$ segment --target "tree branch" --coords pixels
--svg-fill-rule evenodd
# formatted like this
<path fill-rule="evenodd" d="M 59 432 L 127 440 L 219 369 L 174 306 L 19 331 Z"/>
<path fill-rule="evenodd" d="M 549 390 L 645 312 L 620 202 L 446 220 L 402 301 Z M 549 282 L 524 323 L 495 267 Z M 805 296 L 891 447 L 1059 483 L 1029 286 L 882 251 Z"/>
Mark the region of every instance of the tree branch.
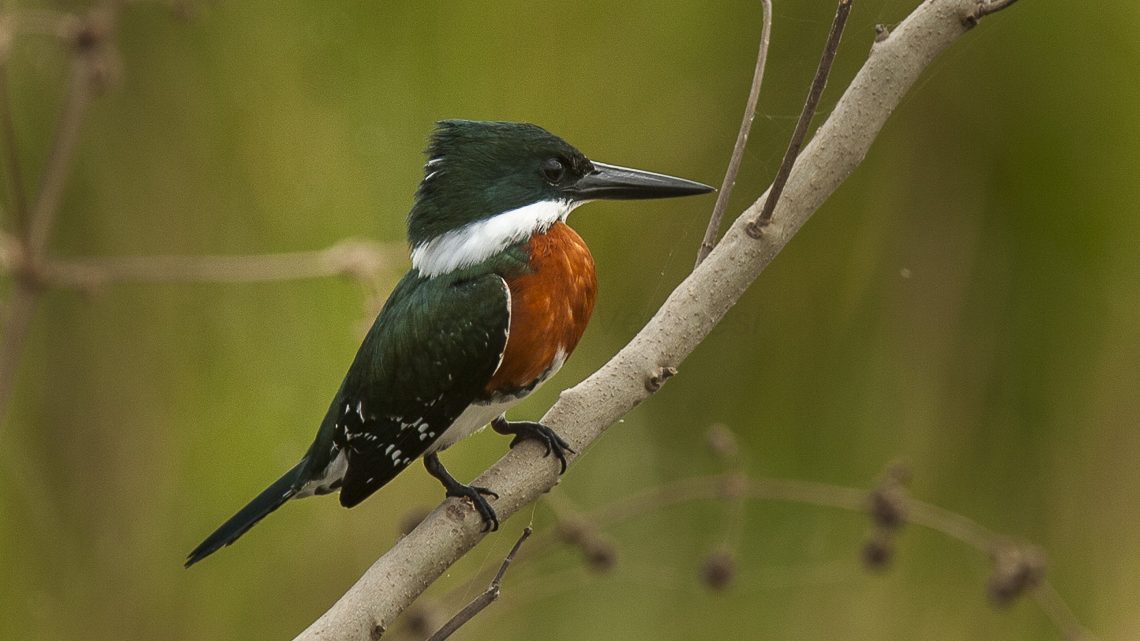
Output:
<path fill-rule="evenodd" d="M 872 44 L 870 56 L 792 170 L 771 222 L 757 240 L 749 236 L 744 229 L 759 213 L 764 197 L 741 214 L 706 260 L 678 286 L 642 331 L 603 367 L 574 388 L 565 391 L 542 419 L 581 453 L 612 424 L 652 393 L 645 383 L 666 368 L 676 367 L 706 336 L 809 218 L 860 163 L 887 119 L 929 63 L 969 29 L 963 18 L 979 7 L 979 0 L 926 0 L 890 34 Z M 435 509 L 422 523 L 373 564 L 337 603 L 296 638 L 300 640 L 374 640 L 434 580 L 483 538 L 482 523 L 469 504 L 451 498 Z M 535 443 L 523 443 L 511 450 L 474 483 L 495 488 L 500 496 L 493 505 L 503 520 L 551 489 L 558 480 L 558 463 L 541 456 L 541 448 Z"/>
<path fill-rule="evenodd" d="M 102 258 L 51 259 L 40 266 L 40 278 L 45 285 L 69 288 L 90 289 L 109 284 L 126 282 L 149 283 L 193 282 L 240 283 L 293 280 L 345 275 L 363 279 L 371 278 L 405 260 L 405 249 L 369 241 L 348 239 L 341 241 L 325 249 L 271 254 L 222 256 L 118 256 Z M 0 245 L 0 269 L 4 269 L 3 249 Z"/>
<path fill-rule="evenodd" d="M 521 546 L 532 535 L 533 529 L 527 526 L 503 561 L 487 589 L 473 600 L 427 640 L 430 641 L 443 641 L 449 637 L 462 626 L 487 607 L 499 597 L 502 579 Z"/>

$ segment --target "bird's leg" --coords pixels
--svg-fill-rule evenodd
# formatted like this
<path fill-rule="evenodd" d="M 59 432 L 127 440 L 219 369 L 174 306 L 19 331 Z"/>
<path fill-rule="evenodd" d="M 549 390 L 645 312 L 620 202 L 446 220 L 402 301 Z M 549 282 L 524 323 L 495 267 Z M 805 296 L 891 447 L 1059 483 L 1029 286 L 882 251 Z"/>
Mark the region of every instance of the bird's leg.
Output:
<path fill-rule="evenodd" d="M 515 437 L 510 444 L 512 448 L 525 439 L 537 440 L 544 445 L 546 449 L 544 456 L 548 456 L 553 453 L 561 465 L 560 474 L 565 472 L 567 468 L 566 452 L 575 452 L 566 441 L 550 428 L 540 422 L 522 421 L 508 421 L 505 415 L 501 415 L 491 421 L 492 428 L 498 433 Z"/>
<path fill-rule="evenodd" d="M 486 487 L 465 485 L 456 480 L 445 468 L 435 453 L 424 455 L 424 463 L 428 472 L 442 483 L 446 491 L 446 496 L 452 497 L 469 498 L 484 521 L 484 531 L 494 531 L 498 529 L 499 525 L 498 517 L 483 495 L 491 496 L 497 499 L 499 495 Z"/>

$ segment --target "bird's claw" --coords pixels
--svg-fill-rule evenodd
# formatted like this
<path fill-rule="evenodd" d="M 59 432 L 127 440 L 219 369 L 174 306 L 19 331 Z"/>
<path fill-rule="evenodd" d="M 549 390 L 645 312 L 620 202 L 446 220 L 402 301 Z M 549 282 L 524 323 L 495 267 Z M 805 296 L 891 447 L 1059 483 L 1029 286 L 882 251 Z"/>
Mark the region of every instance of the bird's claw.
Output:
<path fill-rule="evenodd" d="M 544 457 L 549 457 L 552 453 L 561 465 L 560 474 L 565 473 L 568 464 L 566 454 L 576 452 L 571 446 L 552 429 L 542 423 L 529 421 L 508 421 L 503 417 L 498 417 L 492 423 L 492 428 L 496 431 L 503 434 L 513 434 L 514 436 L 510 444 L 511 449 L 525 440 L 538 440 L 545 448 Z"/>
<path fill-rule="evenodd" d="M 484 496 L 488 496 L 498 499 L 499 495 L 488 488 L 481 486 L 468 486 L 460 485 L 453 488 L 449 488 L 445 494 L 450 497 L 465 498 L 471 501 L 475 509 L 481 516 L 484 524 L 483 531 L 497 531 L 499 527 L 499 521 L 496 513 Z"/>

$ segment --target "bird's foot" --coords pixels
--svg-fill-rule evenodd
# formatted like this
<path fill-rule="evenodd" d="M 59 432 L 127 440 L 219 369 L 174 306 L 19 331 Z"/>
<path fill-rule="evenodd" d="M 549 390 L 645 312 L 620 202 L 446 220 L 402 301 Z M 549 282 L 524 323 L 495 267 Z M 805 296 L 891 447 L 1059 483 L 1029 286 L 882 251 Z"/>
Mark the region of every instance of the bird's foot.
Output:
<path fill-rule="evenodd" d="M 542 423 L 529 421 L 509 421 L 503 416 L 499 416 L 490 423 L 495 432 L 506 435 L 515 435 L 510 444 L 511 449 L 524 440 L 531 439 L 536 440 L 545 446 L 544 457 L 553 454 L 561 466 L 560 474 L 564 473 L 567 468 L 566 452 L 575 453 L 568 443 L 552 429 Z"/>
<path fill-rule="evenodd" d="M 446 496 L 469 499 L 483 520 L 484 526 L 483 531 L 497 531 L 499 527 L 499 521 L 496 513 L 484 497 L 484 495 L 499 499 L 498 494 L 486 487 L 470 485 L 457 484 L 453 487 L 446 489 Z"/>
<path fill-rule="evenodd" d="M 496 531 L 499 527 L 499 521 L 497 515 L 484 496 L 490 496 L 498 500 L 498 494 L 486 487 L 462 484 L 447 472 L 440 461 L 437 454 L 433 453 L 424 457 L 425 466 L 430 474 L 439 480 L 444 485 L 446 497 L 468 498 L 482 518 L 484 525 L 483 531 Z"/>

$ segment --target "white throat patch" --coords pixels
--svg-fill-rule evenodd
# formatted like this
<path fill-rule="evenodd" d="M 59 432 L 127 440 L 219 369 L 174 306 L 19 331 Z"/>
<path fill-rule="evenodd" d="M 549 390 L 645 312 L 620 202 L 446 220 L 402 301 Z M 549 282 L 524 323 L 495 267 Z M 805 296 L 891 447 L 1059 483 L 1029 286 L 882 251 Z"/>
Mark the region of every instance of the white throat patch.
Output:
<path fill-rule="evenodd" d="M 534 203 L 498 214 L 487 219 L 474 222 L 435 237 L 414 247 L 411 254 L 412 266 L 425 276 L 433 277 L 477 264 L 538 232 L 546 230 L 556 222 L 565 220 L 571 211 L 581 203 L 567 200 L 549 200 Z"/>

